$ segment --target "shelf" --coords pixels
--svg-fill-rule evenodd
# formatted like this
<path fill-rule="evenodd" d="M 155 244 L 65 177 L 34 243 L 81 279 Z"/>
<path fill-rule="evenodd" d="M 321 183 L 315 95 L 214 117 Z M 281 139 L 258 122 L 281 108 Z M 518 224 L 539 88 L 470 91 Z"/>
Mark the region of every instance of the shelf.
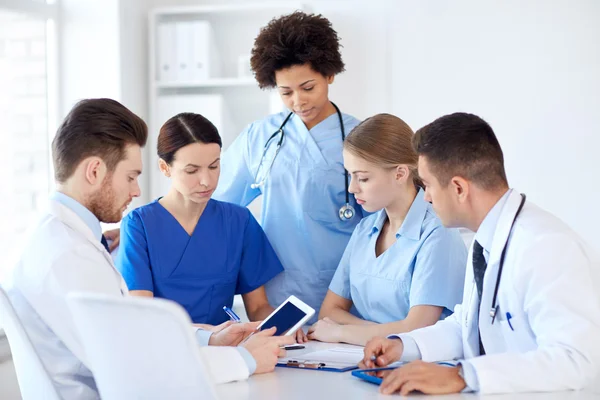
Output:
<path fill-rule="evenodd" d="M 153 86 L 157 89 L 175 89 L 198 88 L 212 88 L 235 87 L 254 87 L 258 88 L 258 84 L 254 78 L 249 77 L 247 78 L 214 78 L 209 80 L 192 82 L 155 82 Z"/>
<path fill-rule="evenodd" d="M 255 12 L 270 11 L 275 11 L 280 10 L 284 12 L 291 12 L 295 10 L 307 10 L 306 5 L 301 2 L 287 2 L 284 4 L 274 1 L 261 2 L 244 4 L 219 4 L 200 6 L 187 6 L 169 7 L 155 8 L 150 12 L 155 16 L 168 16 L 187 15 L 210 14 L 227 14 Z"/>

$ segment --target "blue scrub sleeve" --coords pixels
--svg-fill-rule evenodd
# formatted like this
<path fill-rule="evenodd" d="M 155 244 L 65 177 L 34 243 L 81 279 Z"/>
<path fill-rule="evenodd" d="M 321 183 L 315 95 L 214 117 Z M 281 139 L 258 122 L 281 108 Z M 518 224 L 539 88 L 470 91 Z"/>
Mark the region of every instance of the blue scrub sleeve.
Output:
<path fill-rule="evenodd" d="M 457 304 L 462 301 L 466 260 L 466 249 L 458 233 L 454 230 L 439 227 L 432 231 L 421 247 L 417 255 L 411 282 L 409 301 L 410 307 L 421 305 L 430 305 L 444 307 L 451 312 Z"/>
<path fill-rule="evenodd" d="M 130 290 L 145 290 L 154 292 L 153 280 L 145 231 L 142 221 L 137 212 L 133 211 L 123 219 L 121 226 L 121 242 L 116 261 L 116 265 Z"/>
<path fill-rule="evenodd" d="M 244 232 L 244 241 L 242 250 L 240 270 L 237 283 L 236 294 L 246 294 L 262 286 L 284 270 L 282 265 L 261 227 L 248 209 L 248 220 Z"/>
<path fill-rule="evenodd" d="M 352 255 L 352 250 L 355 245 L 359 224 L 354 230 L 352 235 L 345 249 L 342 257 L 329 286 L 329 290 L 341 297 L 351 300 L 350 275 L 350 262 Z"/>
<path fill-rule="evenodd" d="M 259 188 L 253 189 L 249 186 L 254 182 L 254 176 L 250 170 L 248 165 L 249 155 L 251 151 L 259 151 L 263 147 L 250 143 L 249 136 L 254 124 L 251 124 L 241 133 L 238 136 L 221 157 L 221 172 L 218 186 L 213 196 L 217 200 L 228 202 L 243 206 L 249 204 L 262 193 Z"/>

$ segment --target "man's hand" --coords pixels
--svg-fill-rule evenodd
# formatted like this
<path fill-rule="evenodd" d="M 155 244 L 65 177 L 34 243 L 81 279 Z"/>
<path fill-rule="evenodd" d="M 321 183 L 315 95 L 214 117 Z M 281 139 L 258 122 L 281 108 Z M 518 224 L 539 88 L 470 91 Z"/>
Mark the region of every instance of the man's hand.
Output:
<path fill-rule="evenodd" d="M 380 388 L 380 392 L 384 394 L 391 394 L 399 391 L 402 396 L 406 396 L 411 392 L 416 390 L 428 394 L 442 394 L 459 393 L 466 387 L 466 383 L 459 374 L 459 367 L 450 367 L 419 361 L 414 361 L 391 372 L 383 381 Z"/>
<path fill-rule="evenodd" d="M 318 321 L 308 329 L 308 338 L 312 340 L 317 340 L 322 342 L 337 343 L 343 340 L 341 338 L 341 333 L 343 326 L 330 319 L 327 317 Z"/>
<path fill-rule="evenodd" d="M 367 343 L 364 349 L 364 358 L 359 364 L 359 368 L 367 368 L 384 367 L 396 361 L 400 360 L 403 350 L 403 344 L 401 340 L 397 339 L 388 339 L 380 337 L 375 337 Z"/>
<path fill-rule="evenodd" d="M 210 337 L 209 341 L 209 345 L 218 346 L 236 346 L 242 342 L 247 337 L 253 332 L 255 332 L 260 322 L 242 323 L 231 323 L 229 320 L 224 328 L 214 332 Z M 225 324 L 222 324 L 217 327 L 219 327 Z"/>
<path fill-rule="evenodd" d="M 117 229 L 109 230 L 103 233 L 103 234 L 107 240 L 108 241 L 113 241 L 109 243 L 109 252 L 111 252 L 119 246 L 120 242 L 120 230 L 118 227 Z"/>
<path fill-rule="evenodd" d="M 281 346 L 294 344 L 295 342 L 293 336 L 273 336 L 277 329 L 273 327 L 256 333 L 245 342 L 242 346 L 248 350 L 255 360 L 257 365 L 255 374 L 267 373 L 273 371 L 279 357 L 285 356 L 285 350 L 279 348 Z"/>
<path fill-rule="evenodd" d="M 194 327 L 200 328 L 206 331 L 209 331 L 215 333 L 219 332 L 231 325 L 232 325 L 236 322 L 229 320 L 227 321 L 222 323 L 218 325 L 202 324 L 193 324 Z"/>

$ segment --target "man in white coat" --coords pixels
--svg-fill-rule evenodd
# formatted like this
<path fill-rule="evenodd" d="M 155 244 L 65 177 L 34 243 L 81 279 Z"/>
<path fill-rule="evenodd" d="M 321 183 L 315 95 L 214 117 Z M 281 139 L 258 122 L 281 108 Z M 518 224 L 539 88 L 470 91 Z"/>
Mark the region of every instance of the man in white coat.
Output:
<path fill-rule="evenodd" d="M 72 292 L 92 292 L 122 296 L 128 293 L 125 283 L 113 264 L 106 240 L 101 231 L 100 222 L 118 222 L 131 200 L 141 194 L 137 180 L 142 171 L 141 149 L 147 141 L 147 126 L 141 119 L 118 102 L 108 99 L 89 99 L 76 104 L 58 130 L 52 146 L 57 192 L 50 197 L 49 209 L 33 232 L 19 261 L 4 286 L 36 350 L 62 398 L 67 399 L 83 399 L 98 398 L 98 391 L 66 302 L 67 295 Z M 255 334 L 241 347 L 202 347 L 202 354 L 213 376 L 218 377 L 219 383 L 234 380 L 245 379 L 251 374 L 274 370 L 280 345 L 294 343 L 293 337 L 272 337 L 273 330 Z M 256 324 L 234 324 L 218 332 L 198 331 L 197 336 L 201 344 L 236 345 L 256 328 Z"/>
<path fill-rule="evenodd" d="M 476 232 L 469 254 L 463 300 L 452 316 L 429 327 L 384 338 L 374 338 L 367 344 L 362 365 L 368 368 L 387 365 L 395 361 L 414 361 L 389 373 L 381 384 L 381 391 L 388 394 L 398 391 L 405 395 L 415 390 L 431 394 L 440 394 L 473 391 L 484 393 L 502 393 L 536 391 L 555 391 L 585 388 L 598 375 L 600 361 L 600 334 L 599 265 L 581 239 L 563 222 L 536 206 L 515 190 L 508 187 L 502 151 L 491 126 L 473 114 L 456 113 L 439 118 L 416 132 L 413 143 L 419 155 L 418 173 L 426 187 L 426 197 L 446 227 L 465 227 Z M 456 367 L 441 366 L 434 361 L 460 360 Z"/>

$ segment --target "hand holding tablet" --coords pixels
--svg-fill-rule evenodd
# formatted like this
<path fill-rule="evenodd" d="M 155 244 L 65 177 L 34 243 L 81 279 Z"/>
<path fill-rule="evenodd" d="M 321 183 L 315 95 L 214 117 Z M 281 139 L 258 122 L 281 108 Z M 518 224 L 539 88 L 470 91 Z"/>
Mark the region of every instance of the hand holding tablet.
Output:
<path fill-rule="evenodd" d="M 276 309 L 258 326 L 257 331 L 268 329 L 272 327 L 276 327 L 276 331 L 275 336 L 289 336 L 293 334 L 314 315 L 315 310 L 294 296 L 292 295 Z M 245 341 L 253 335 L 251 334 Z"/>

